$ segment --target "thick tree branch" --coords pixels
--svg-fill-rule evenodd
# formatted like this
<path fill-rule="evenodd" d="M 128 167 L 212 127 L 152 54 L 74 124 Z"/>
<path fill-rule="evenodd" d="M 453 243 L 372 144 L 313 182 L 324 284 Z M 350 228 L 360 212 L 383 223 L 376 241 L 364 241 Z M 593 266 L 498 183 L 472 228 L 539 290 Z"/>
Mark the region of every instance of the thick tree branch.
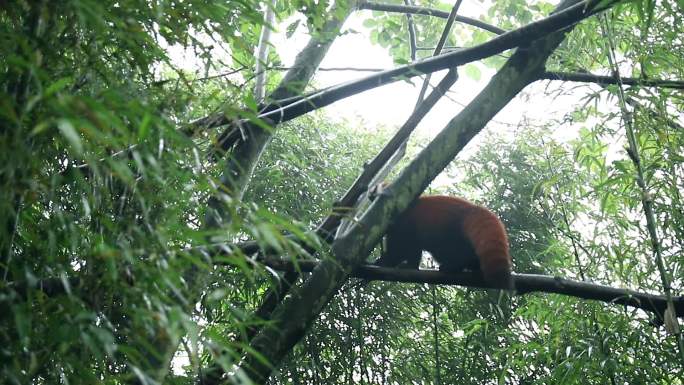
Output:
<path fill-rule="evenodd" d="M 650 294 L 622 288 L 618 288 L 586 282 L 571 280 L 553 276 L 533 274 L 514 274 L 517 295 L 522 295 L 535 292 L 562 294 L 579 298 L 623 305 L 641 309 L 661 317 L 667 306 L 667 302 L 665 296 L 657 294 Z M 351 277 L 369 280 L 410 283 L 418 283 L 465 286 L 479 288 L 491 288 L 480 275 L 471 273 L 447 273 L 434 270 L 424 270 L 389 268 L 381 267 L 374 265 L 361 265 L 350 273 Z M 311 272 L 319 265 L 320 261 L 306 260 L 294 262 L 290 260 L 269 258 L 261 261 L 266 265 L 276 270 L 287 272 Z M 66 280 L 55 279 L 43 281 L 36 287 L 48 296 L 63 294 L 65 285 L 70 287 L 75 291 L 81 290 L 78 277 Z M 674 296 L 673 300 L 677 317 L 684 317 L 684 296 Z M 24 297 L 30 288 L 13 286 L 13 290 Z"/>
<path fill-rule="evenodd" d="M 368 185 L 374 177 L 408 137 L 422 119 L 453 84 L 457 79 L 457 71 L 453 68 L 445 76 L 429 96 L 421 103 L 388 143 L 372 161 L 368 163 L 361 174 L 338 202 L 335 203 L 334 212 L 323 220 L 316 230 L 316 234 L 327 243 L 332 242 L 332 235 L 341 222 L 344 213 L 354 206 L 360 197 L 366 190 Z M 258 319 L 267 320 L 275 308 L 282 300 L 299 276 L 300 270 L 292 269 L 285 273 L 280 285 L 273 287 L 265 297 L 254 315 Z M 202 381 L 206 384 L 216 384 L 223 372 L 219 366 L 213 365 L 204 372 L 208 373 Z M 242 251 L 246 254 L 252 254 L 259 251 L 259 245 L 255 242 L 242 243 Z M 251 340 L 258 329 L 254 328 L 247 331 L 247 339 Z M 226 249 L 219 247 L 214 251 L 226 255 Z"/>
<path fill-rule="evenodd" d="M 618 288 L 587 282 L 571 280 L 553 276 L 533 274 L 513 274 L 517 295 L 522 295 L 537 292 L 561 294 L 584 299 L 593 300 L 633 307 L 661 316 L 668 305 L 665 296 L 661 295 L 644 293 L 622 288 Z M 478 288 L 493 288 L 485 282 L 482 276 L 476 273 L 448 273 L 435 270 L 425 270 L 390 268 L 373 265 L 361 265 L 351 273 L 351 277 L 369 280 L 376 280 L 394 282 L 468 286 Z M 291 260 L 270 259 L 263 262 L 274 269 L 284 271 L 293 271 L 297 269 L 307 272 L 313 271 L 320 263 L 316 261 L 297 261 L 296 266 Z M 684 297 L 674 297 L 676 312 L 677 317 L 684 317 Z"/>

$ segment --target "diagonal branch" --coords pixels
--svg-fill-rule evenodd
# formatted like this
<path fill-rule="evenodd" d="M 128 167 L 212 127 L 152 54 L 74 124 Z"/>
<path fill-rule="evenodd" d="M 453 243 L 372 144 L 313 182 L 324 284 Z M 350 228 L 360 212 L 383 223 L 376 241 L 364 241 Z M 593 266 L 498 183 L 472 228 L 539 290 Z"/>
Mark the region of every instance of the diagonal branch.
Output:
<path fill-rule="evenodd" d="M 442 51 L 451 32 L 452 26 L 462 2 L 462 0 L 457 0 L 451 10 L 449 14 L 441 35 L 435 48 L 432 56 L 438 56 Z M 418 105 L 423 99 L 429 83 L 430 83 L 431 73 L 425 75 L 426 76 L 424 80 L 417 100 Z"/>
<path fill-rule="evenodd" d="M 399 67 L 325 89 L 302 97 L 277 93 L 272 96 L 274 103 L 260 107 L 261 114 L 257 117 L 264 119 L 271 119 L 275 122 L 285 122 L 309 112 L 326 106 L 347 97 L 382 85 L 432 72 L 455 67 L 488 57 L 519 46 L 528 44 L 532 41 L 543 37 L 552 32 L 567 28 L 621 0 L 612 0 L 603 5 L 602 9 L 593 9 L 599 0 L 578 1 L 573 6 L 515 30 L 500 35 L 487 42 L 480 45 L 426 59 L 419 62 Z M 194 121 L 191 125 L 193 131 L 200 128 L 212 128 L 230 124 L 231 120 L 223 114 L 215 114 Z M 222 139 L 230 136 L 235 127 L 228 127 L 219 137 L 219 146 L 226 151 L 233 143 Z"/>
<path fill-rule="evenodd" d="M 332 235 L 341 222 L 344 212 L 355 205 L 359 198 L 367 189 L 368 185 L 412 132 L 425 115 L 429 112 L 439 99 L 444 95 L 457 79 L 457 70 L 451 69 L 429 96 L 421 103 L 388 143 L 372 161 L 368 163 L 361 174 L 334 207 L 334 212 L 323 220 L 316 230 L 316 234 L 330 244 L 333 240 Z M 292 269 L 287 271 L 277 286 L 271 288 L 254 314 L 257 319 L 268 320 L 276 307 L 290 290 L 292 286 L 300 277 L 301 270 Z M 213 364 L 205 372 L 203 383 L 208 384 L 215 384 L 224 372 L 219 365 Z M 252 242 L 245 245 L 242 250 L 248 250 L 252 253 L 259 251 L 258 244 Z M 252 328 L 247 331 L 247 339 L 251 340 L 260 329 Z M 217 248 L 216 252 L 221 252 L 221 248 Z"/>

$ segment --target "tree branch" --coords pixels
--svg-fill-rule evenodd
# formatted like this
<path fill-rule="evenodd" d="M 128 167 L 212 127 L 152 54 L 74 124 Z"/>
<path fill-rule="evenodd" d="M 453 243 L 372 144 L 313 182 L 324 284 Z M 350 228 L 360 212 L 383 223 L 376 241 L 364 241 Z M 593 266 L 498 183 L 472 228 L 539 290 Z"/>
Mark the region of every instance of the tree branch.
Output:
<path fill-rule="evenodd" d="M 607 76 L 578 72 L 544 72 L 539 79 L 594 83 L 604 86 L 607 85 L 614 85 L 618 83 L 614 76 Z M 654 87 L 676 89 L 684 90 L 684 81 L 672 80 L 649 79 L 629 78 L 621 78 L 621 83 L 625 85 L 647 87 Z"/>
<path fill-rule="evenodd" d="M 415 27 L 413 19 L 412 14 L 407 13 L 406 15 L 407 23 L 407 27 L 409 38 L 410 55 L 411 61 L 415 61 L 417 52 L 417 40 Z M 411 0 L 403 0 L 407 6 L 411 6 Z"/>
<path fill-rule="evenodd" d="M 451 30 L 461 4 L 462 4 L 462 0 L 457 0 L 451 10 L 449 14 L 441 35 L 436 46 L 432 56 L 437 56 L 442 53 L 443 48 L 451 32 Z M 416 107 L 422 102 L 426 91 L 431 79 L 431 73 L 426 75 L 421 87 L 417 101 Z"/>
<path fill-rule="evenodd" d="M 457 79 L 457 74 L 455 70 L 450 70 L 434 90 L 418 107 L 387 144 L 374 159 L 365 166 L 363 171 L 339 201 L 335 203 L 333 214 L 326 217 L 318 227 L 316 231 L 317 235 L 327 242 L 332 242 L 332 234 L 340 223 L 343 216 L 342 210 L 347 210 L 355 206 L 358 199 L 367 189 L 368 185 L 374 177 L 408 137 L 422 119 L 432 108 Z M 252 244 L 246 243 L 248 250 L 255 250 L 248 247 Z"/>
<path fill-rule="evenodd" d="M 517 296 L 537 292 L 561 294 L 578 298 L 628 306 L 657 314 L 661 316 L 668 305 L 664 295 L 644 293 L 628 289 L 618 288 L 587 282 L 571 280 L 555 276 L 532 274 L 519 274 L 513 273 Z M 463 272 L 464 273 L 443 272 L 436 270 L 422 270 L 380 267 L 375 265 L 361 265 L 351 273 L 351 277 L 372 281 L 376 280 L 391 282 L 435 284 L 444 285 L 455 285 L 486 289 L 495 289 L 486 283 L 480 274 Z M 321 262 L 308 260 L 294 263 L 290 260 L 274 259 L 268 259 L 263 262 L 273 269 L 284 271 L 298 271 L 312 272 Z M 684 296 L 674 297 L 676 312 L 677 317 L 684 317 Z"/>
<path fill-rule="evenodd" d="M 555 276 L 513 273 L 517 296 L 535 292 L 562 294 L 579 298 L 623 305 L 640 309 L 661 316 L 668 305 L 665 296 L 658 294 L 649 294 L 628 289 L 618 288 L 587 282 L 571 280 Z M 410 283 L 417 283 L 464 286 L 478 288 L 491 288 L 480 275 L 471 273 L 447 273 L 436 270 L 424 270 L 389 268 L 372 265 L 361 265 L 350 274 L 351 277 L 373 281 L 380 281 Z M 319 265 L 320 261 L 308 260 L 297 261 L 269 258 L 261 261 L 266 265 L 278 271 L 291 272 L 311 272 Z M 40 289 L 46 295 L 51 296 L 65 293 L 64 287 L 68 286 L 75 290 L 79 290 L 80 281 L 77 277 L 64 280 L 60 279 L 43 280 L 36 288 Z M 674 296 L 673 300 L 677 317 L 684 317 L 684 296 Z M 19 295 L 25 296 L 29 287 L 12 286 Z"/>
<path fill-rule="evenodd" d="M 333 213 L 324 219 L 316 230 L 316 234 L 328 243 L 333 242 L 332 234 L 339 225 L 342 219 L 342 208 L 353 208 L 360 197 L 367 189 L 368 185 L 374 177 L 408 137 L 422 119 L 453 84 L 457 79 L 457 70 L 451 69 L 431 93 L 416 109 L 394 136 L 374 159 L 366 166 L 361 174 L 347 191 L 340 201 L 335 203 Z M 293 269 L 286 272 L 280 284 L 271 288 L 254 314 L 258 319 L 266 320 L 270 318 L 272 312 L 285 296 L 299 276 L 300 270 Z M 218 365 L 212 365 L 205 371 L 206 375 L 202 382 L 208 385 L 216 384 L 223 371 Z M 242 251 L 246 254 L 251 254 L 259 251 L 259 245 L 252 241 L 240 245 Z M 247 331 L 247 339 L 251 340 L 257 331 L 257 327 Z M 225 255 L 230 248 L 216 247 L 214 251 Z"/>
<path fill-rule="evenodd" d="M 363 2 L 359 5 L 359 9 L 391 12 L 409 14 L 414 14 L 430 16 L 448 19 L 449 12 L 442 11 L 437 9 L 410 5 L 388 4 L 369 2 Z M 462 16 L 456 16 L 456 21 L 483 29 L 496 34 L 501 34 L 506 33 L 506 30 L 500 28 L 481 21 L 480 20 Z"/>

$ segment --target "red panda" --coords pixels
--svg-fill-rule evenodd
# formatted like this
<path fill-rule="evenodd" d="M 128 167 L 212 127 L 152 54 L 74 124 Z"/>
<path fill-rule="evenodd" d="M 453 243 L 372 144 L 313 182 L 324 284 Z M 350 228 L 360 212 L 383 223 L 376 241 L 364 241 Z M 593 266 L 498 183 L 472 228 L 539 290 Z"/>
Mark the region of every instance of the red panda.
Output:
<path fill-rule="evenodd" d="M 391 267 L 405 262 L 408 268 L 418 269 L 423 251 L 428 251 L 439 264 L 441 271 L 459 272 L 464 270 L 481 271 L 487 283 L 495 287 L 510 289 L 514 288 L 511 273 L 512 263 L 505 228 L 497 216 L 487 209 L 460 198 L 445 196 L 422 196 L 402 214 L 397 219 L 389 228 L 386 238 L 386 247 L 384 255 L 376 261 L 377 265 Z"/>

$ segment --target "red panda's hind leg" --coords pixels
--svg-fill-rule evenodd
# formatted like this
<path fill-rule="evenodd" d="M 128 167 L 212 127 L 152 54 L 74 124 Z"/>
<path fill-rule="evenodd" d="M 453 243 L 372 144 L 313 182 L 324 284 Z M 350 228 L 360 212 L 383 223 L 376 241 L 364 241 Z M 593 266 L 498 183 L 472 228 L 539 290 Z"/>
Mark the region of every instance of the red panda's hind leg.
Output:
<path fill-rule="evenodd" d="M 466 236 L 460 232 L 456 231 L 448 231 L 439 238 L 432 239 L 429 251 L 432 256 L 439 264 L 439 270 L 447 272 L 461 272 L 466 270 L 475 271 L 479 271 L 480 267 L 478 258 L 474 250 Z M 447 229 L 452 229 L 456 225 L 452 225 Z"/>
<path fill-rule="evenodd" d="M 389 231 L 386 238 L 386 249 L 384 253 L 375 263 L 380 266 L 393 267 L 404 263 L 406 268 L 418 269 L 422 255 L 422 251 L 418 242 L 415 236 L 406 232 L 398 231 Z"/>
<path fill-rule="evenodd" d="M 434 253 L 430 253 L 439 264 L 439 271 L 449 272 L 480 271 L 480 265 L 477 256 L 473 253 L 464 253 L 456 251 L 446 254 Z"/>

